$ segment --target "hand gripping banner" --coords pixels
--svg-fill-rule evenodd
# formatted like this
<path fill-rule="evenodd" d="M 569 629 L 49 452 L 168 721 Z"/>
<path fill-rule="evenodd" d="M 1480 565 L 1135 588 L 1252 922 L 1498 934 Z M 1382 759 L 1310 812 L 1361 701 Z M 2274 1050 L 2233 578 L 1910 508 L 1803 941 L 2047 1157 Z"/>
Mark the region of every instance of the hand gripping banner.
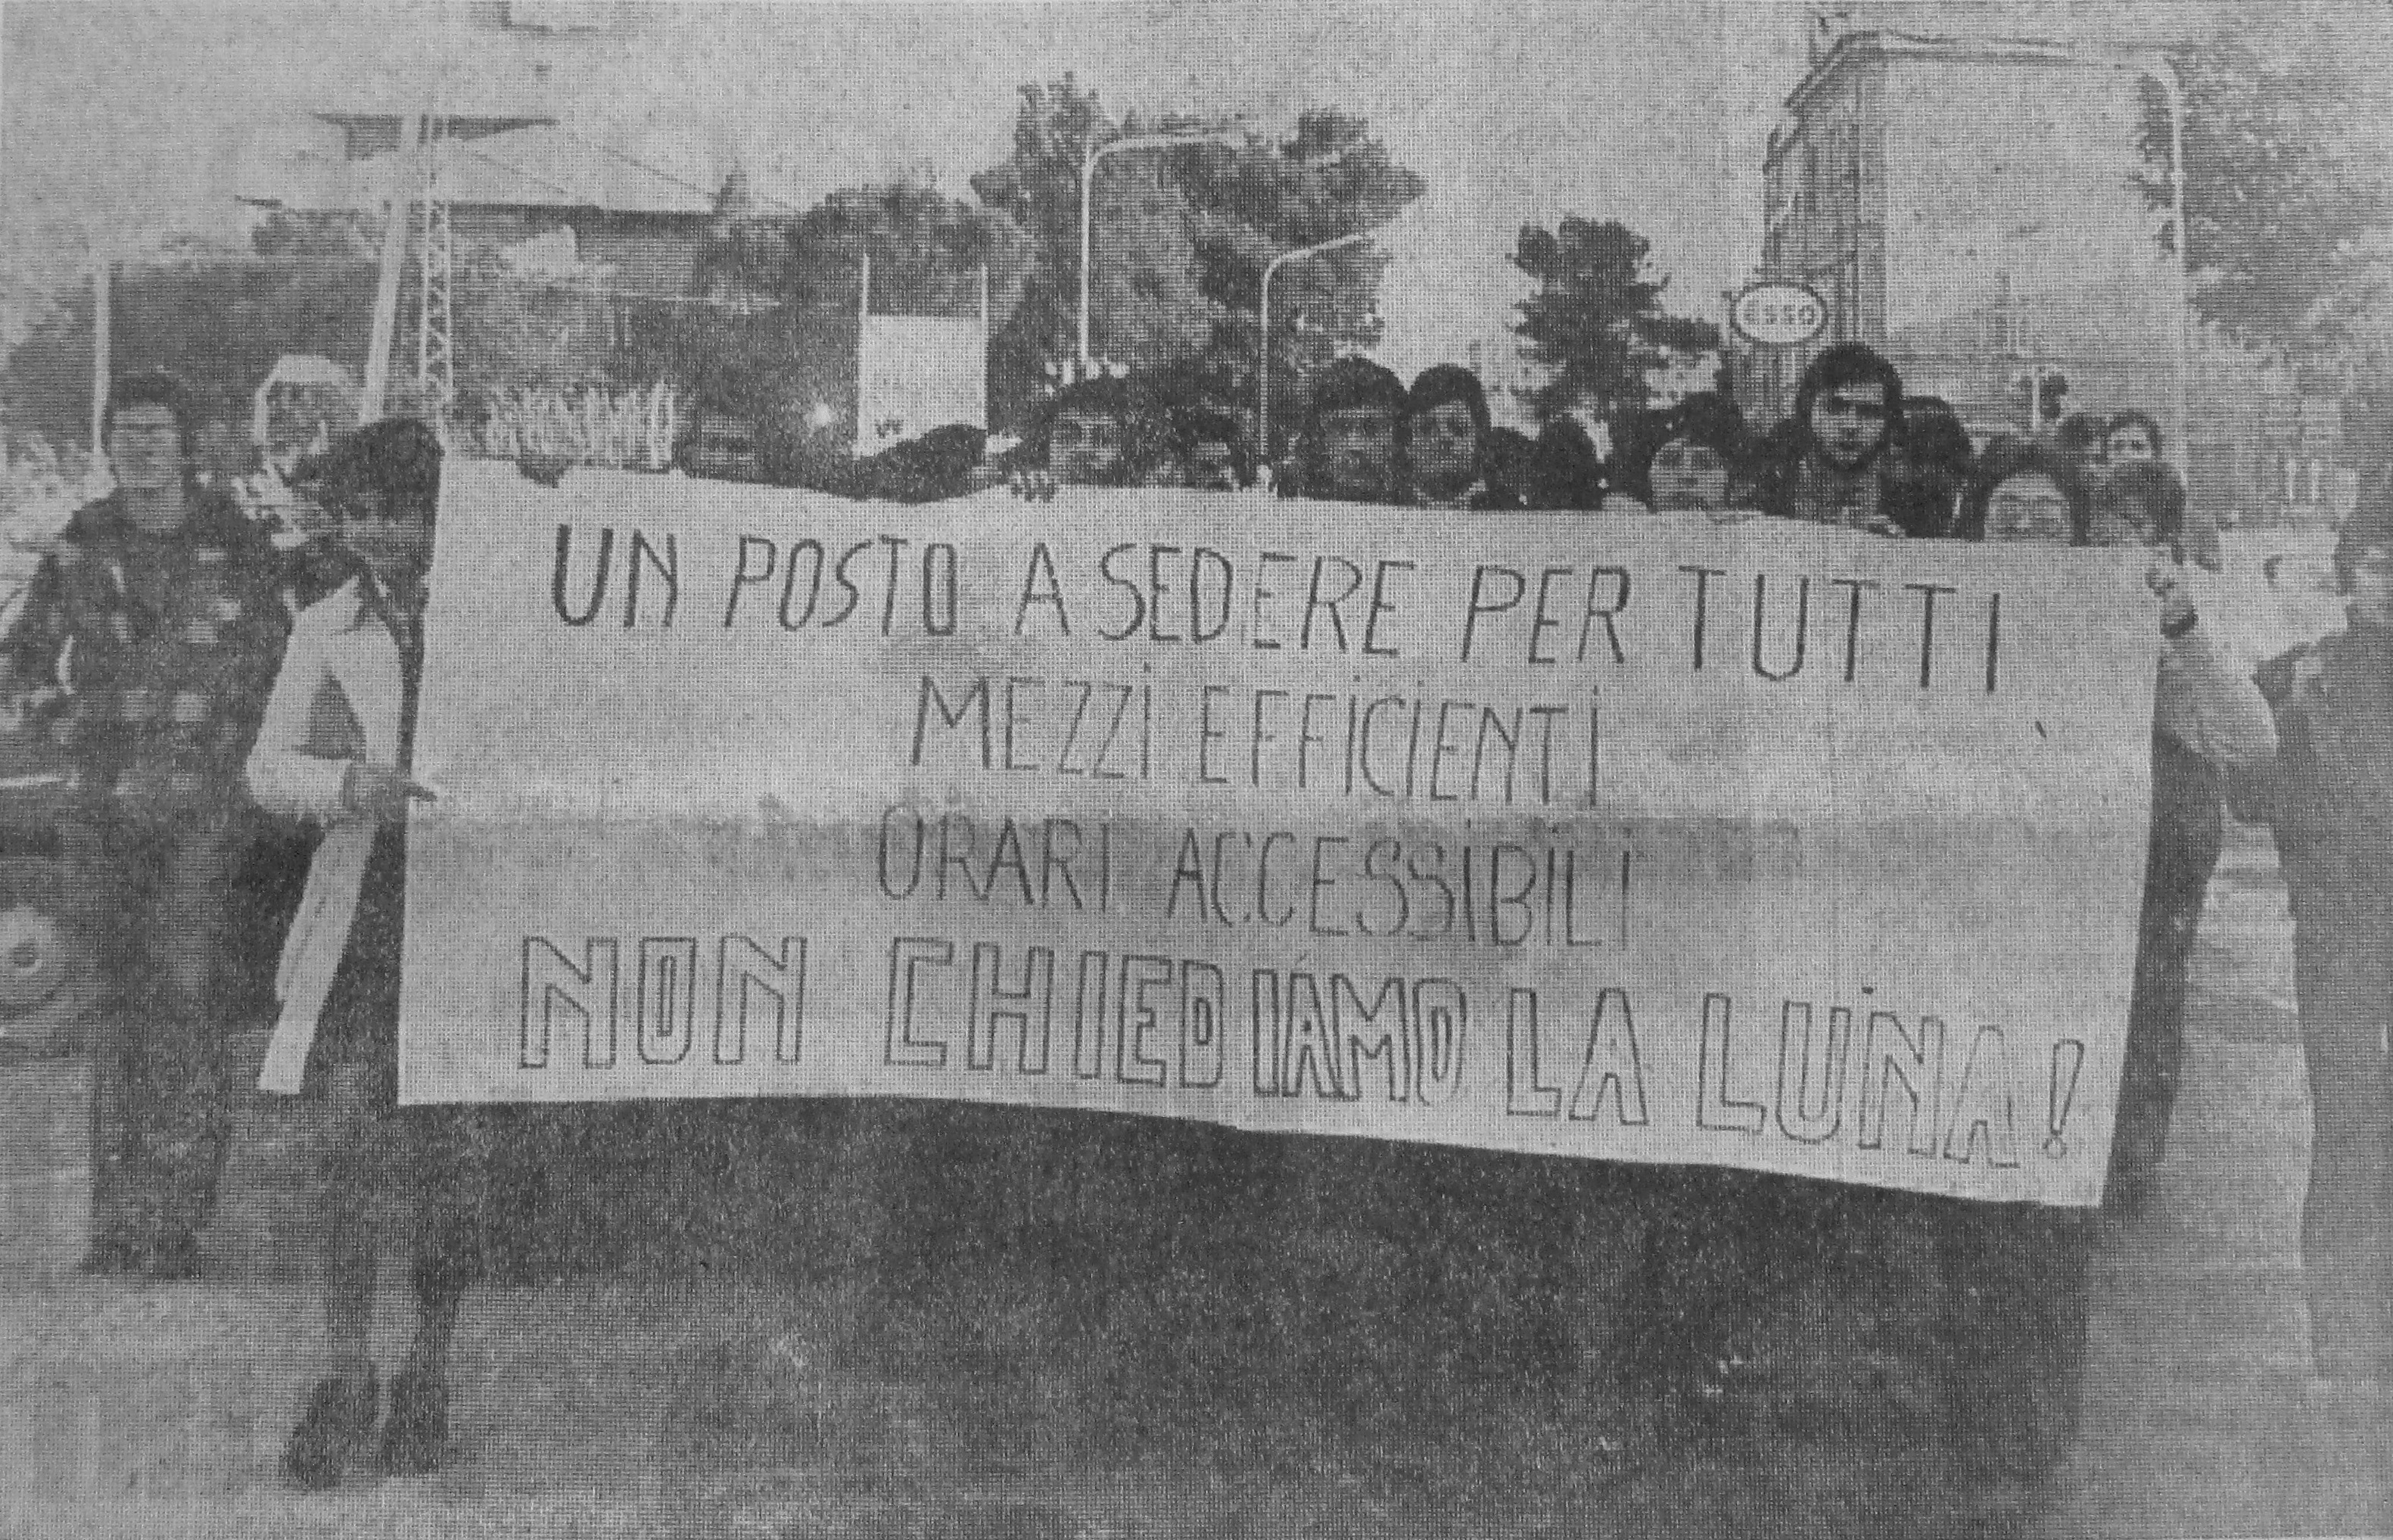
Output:
<path fill-rule="evenodd" d="M 2098 552 L 1883 541 L 1785 522 L 1455 514 L 1167 491 L 1069 490 L 1041 505 L 1003 494 L 906 509 L 669 476 L 582 471 L 545 489 L 500 463 L 453 461 L 444 490 L 416 767 L 440 799 L 413 815 L 404 980 L 401 1096 L 411 1102 L 877 1094 L 1139 1113 L 1230 1125 L 1641 1161 L 1735 1166 L 1929 1192 L 2084 1205 L 2099 1197 L 2127 1014 L 2147 830 L 2155 626 L 2136 567 Z"/>

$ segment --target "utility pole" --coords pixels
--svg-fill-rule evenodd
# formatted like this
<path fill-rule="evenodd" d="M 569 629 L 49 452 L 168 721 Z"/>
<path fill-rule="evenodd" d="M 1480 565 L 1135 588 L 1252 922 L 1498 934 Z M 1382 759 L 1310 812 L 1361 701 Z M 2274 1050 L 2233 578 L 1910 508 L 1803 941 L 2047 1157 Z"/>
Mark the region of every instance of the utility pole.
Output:
<path fill-rule="evenodd" d="M 444 121 L 437 116 L 427 118 L 423 197 L 416 377 L 425 398 L 444 422 L 455 398 L 452 291 L 453 278 L 453 235 L 449 207 L 439 187 L 441 140 L 445 138 Z"/>
<path fill-rule="evenodd" d="M 412 188 L 419 183 L 420 158 L 425 152 L 426 115 L 412 115 L 404 120 L 401 143 L 409 149 L 409 159 L 393 165 L 368 357 L 360 411 L 360 424 L 377 421 L 383 416 L 392 352 L 397 332 L 398 306 L 412 211 Z"/>

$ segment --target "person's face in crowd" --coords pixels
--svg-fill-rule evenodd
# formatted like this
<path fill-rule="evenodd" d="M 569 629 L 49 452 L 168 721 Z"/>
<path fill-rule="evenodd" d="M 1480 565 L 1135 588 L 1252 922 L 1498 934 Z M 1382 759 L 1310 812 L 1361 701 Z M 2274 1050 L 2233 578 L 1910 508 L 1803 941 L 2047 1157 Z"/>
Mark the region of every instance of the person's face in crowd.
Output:
<path fill-rule="evenodd" d="M 2393 626 L 2393 549 L 2383 545 L 2363 546 L 2351 567 L 2347 602 L 2353 618 L 2379 626 Z"/>
<path fill-rule="evenodd" d="M 409 514 L 393 512 L 380 489 L 365 488 L 353 493 L 337 514 L 340 541 L 367 565 L 377 581 L 386 589 L 406 593 L 417 588 L 429 568 L 434 530 L 430 520 Z"/>
<path fill-rule="evenodd" d="M 2062 450 L 2074 470 L 2077 480 L 2086 492 L 2099 501 L 2112 483 L 2112 471 L 2105 460 L 2106 441 L 2099 436 L 2073 445 L 2063 444 Z M 2095 517 L 2097 525 L 2101 522 L 2099 507 Z M 2096 543 L 2121 543 L 2117 541 L 2105 542 Z"/>
<path fill-rule="evenodd" d="M 1324 489 L 1330 498 L 1365 502 L 1384 500 L 1393 490 L 1396 420 L 1393 412 L 1381 408 L 1357 407 L 1327 411 L 1318 420 L 1320 468 L 1327 482 Z"/>
<path fill-rule="evenodd" d="M 2112 464 L 2121 464 L 2154 461 L 2158 453 L 2149 432 L 2140 424 L 2129 423 L 2113 430 L 2107 438 L 2106 459 Z"/>
<path fill-rule="evenodd" d="M 2116 496 L 2098 496 L 2089 519 L 2087 543 L 2094 546 L 2158 545 L 2165 543 L 2157 520 L 2139 499 Z"/>
<path fill-rule="evenodd" d="M 1655 511 L 1682 510 L 1718 511 L 1726 507 L 1728 476 L 1726 463 L 1717 450 L 1683 437 L 1670 440 L 1654 452 L 1649 472 Z"/>
<path fill-rule="evenodd" d="M 107 451 L 118 486 L 133 493 L 155 493 L 179 485 L 189 469 L 174 412 L 163 404 L 142 402 L 126 406 L 114 414 L 108 436 Z"/>
<path fill-rule="evenodd" d="M 1058 413 L 1049 437 L 1049 472 L 1060 485 L 1107 485 L 1114 482 L 1119 474 L 1126 437 L 1121 422 L 1107 413 L 1070 410 Z"/>
<path fill-rule="evenodd" d="M 1218 441 L 1198 441 L 1193 448 L 1186 472 L 1186 485 L 1196 489 L 1218 491 L 1236 490 L 1238 485 L 1236 461 L 1230 446 Z"/>
<path fill-rule="evenodd" d="M 2069 544 L 2073 537 L 2069 500 L 2051 477 L 2042 473 L 2027 473 L 2007 477 L 1996 486 L 1988 501 L 1985 531 L 1987 539 Z"/>
<path fill-rule="evenodd" d="M 1136 484 L 1143 488 L 1183 488 L 1191 485 L 1187 466 L 1176 452 L 1166 451 L 1156 455 L 1139 473 Z"/>
<path fill-rule="evenodd" d="M 1884 391 L 1873 382 L 1858 382 L 1832 386 L 1815 397 L 1811 407 L 1811 432 L 1824 459 L 1841 471 L 1857 468 L 1870 460 L 1886 443 L 1889 428 L 1889 413 Z"/>
<path fill-rule="evenodd" d="M 1440 497 L 1451 496 L 1469 488 L 1478 476 L 1479 440 L 1475 419 L 1467 403 L 1449 400 L 1408 419 L 1409 454 L 1414 482 L 1420 490 Z"/>

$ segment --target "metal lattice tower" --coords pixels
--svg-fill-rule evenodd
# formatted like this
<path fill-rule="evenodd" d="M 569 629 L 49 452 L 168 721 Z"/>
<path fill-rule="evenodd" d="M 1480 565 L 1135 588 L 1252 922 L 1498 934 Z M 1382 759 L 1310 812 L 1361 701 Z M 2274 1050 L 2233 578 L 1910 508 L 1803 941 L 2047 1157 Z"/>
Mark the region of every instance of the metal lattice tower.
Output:
<path fill-rule="evenodd" d="M 452 289 L 453 272 L 453 236 L 449 209 L 438 185 L 441 142 L 444 137 L 440 121 L 435 117 L 427 126 L 425 183 L 421 203 L 417 381 L 427 403 L 445 416 L 455 398 Z"/>

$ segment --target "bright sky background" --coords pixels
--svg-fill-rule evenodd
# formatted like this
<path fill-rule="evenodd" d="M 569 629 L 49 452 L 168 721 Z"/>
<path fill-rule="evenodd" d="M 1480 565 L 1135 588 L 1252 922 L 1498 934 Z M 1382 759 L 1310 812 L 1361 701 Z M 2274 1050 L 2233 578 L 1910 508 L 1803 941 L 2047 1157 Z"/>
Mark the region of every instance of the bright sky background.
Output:
<path fill-rule="evenodd" d="M 247 144 L 270 143 L 307 109 L 412 111 L 442 78 L 448 111 L 543 109 L 594 137 L 717 178 L 736 152 L 763 189 L 802 205 L 836 188 L 926 169 L 951 194 L 1008 152 L 1019 84 L 1076 72 L 1113 110 L 1237 111 L 1275 130 L 1309 104 L 1338 105 L 1364 115 L 1429 183 L 1428 195 L 1389 241 L 1397 256 L 1383 293 L 1386 361 L 1407 371 L 1500 337 L 1525 283 L 1503 260 L 1520 224 L 1573 214 L 1618 218 L 1648 236 L 1673 309 L 1720 318 L 1721 291 L 1746 279 L 1759 254 L 1760 156 L 1778 107 L 1805 69 L 1810 4 L 1723 0 L 1429 0 L 1396 5 L 1311 0 L 912 5 L 733 4 L 600 7 L 628 19 L 608 33 L 545 36 L 460 28 L 465 7 L 401 0 L 372 4 L 20 4 L 0 13 L 0 305 L 77 259 L 87 236 L 131 244 L 177 228 L 225 234 Z M 2093 7 L 1928 4 L 1837 7 L 1910 30 L 2071 33 L 2093 24 L 2141 32 L 2164 14 L 2143 0 Z"/>
<path fill-rule="evenodd" d="M 1008 152 L 1018 85 L 1074 72 L 1113 109 L 1236 111 L 1275 130 L 1309 104 L 1339 105 L 1367 117 L 1430 189 L 1392 241 L 1398 256 L 1383 297 L 1390 362 L 1417 367 L 1502 333 L 1509 305 L 1526 289 L 1502 260 L 1519 224 L 1574 213 L 1622 218 L 1649 236 L 1678 306 L 1710 312 L 1758 255 L 1760 152 L 1773 109 L 1801 72 L 1803 8 L 1680 0 L 1667 4 L 1118 4 L 941 6 L 719 5 L 643 7 L 619 33 L 543 42 L 476 33 L 465 49 L 435 5 L 8 5 L 0 65 L 0 202 L 9 280 L 32 280 L 88 231 L 132 242 L 172 229 L 224 230 L 245 140 L 269 140 L 294 110 L 409 106 L 432 78 L 446 75 L 452 108 L 542 104 L 592 136 L 716 175 L 737 151 L 764 188 L 802 205 L 835 188 L 925 168 L 951 193 Z M 544 82 L 528 67 L 532 51 L 552 60 Z"/>

